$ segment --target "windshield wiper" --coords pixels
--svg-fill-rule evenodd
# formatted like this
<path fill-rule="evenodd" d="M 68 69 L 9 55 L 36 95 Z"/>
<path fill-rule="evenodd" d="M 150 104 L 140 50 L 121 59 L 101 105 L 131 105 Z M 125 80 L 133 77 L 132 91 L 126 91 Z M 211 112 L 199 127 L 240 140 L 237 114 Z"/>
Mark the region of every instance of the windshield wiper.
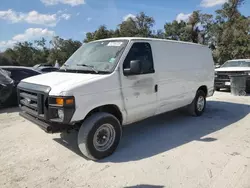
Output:
<path fill-rule="evenodd" d="M 66 73 L 67 69 L 68 68 L 65 68 L 70 66 L 67 64 L 63 64 L 63 65 L 58 71 L 63 69 Z"/>
<path fill-rule="evenodd" d="M 86 67 L 92 69 L 95 73 L 99 73 L 99 71 L 92 66 L 84 64 L 77 64 L 77 66 L 81 66 Z"/>

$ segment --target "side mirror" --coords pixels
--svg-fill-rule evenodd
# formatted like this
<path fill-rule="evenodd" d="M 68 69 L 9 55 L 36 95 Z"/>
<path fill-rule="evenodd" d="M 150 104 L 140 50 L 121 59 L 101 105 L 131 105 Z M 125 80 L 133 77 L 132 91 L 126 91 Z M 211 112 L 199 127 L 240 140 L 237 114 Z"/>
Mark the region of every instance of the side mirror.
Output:
<path fill-rule="evenodd" d="M 141 73 L 141 61 L 139 60 L 132 60 L 130 63 L 130 68 L 126 69 L 124 69 L 124 75 L 137 75 Z"/>
<path fill-rule="evenodd" d="M 215 68 L 220 68 L 222 66 L 218 64 L 217 65 L 216 63 Z"/>

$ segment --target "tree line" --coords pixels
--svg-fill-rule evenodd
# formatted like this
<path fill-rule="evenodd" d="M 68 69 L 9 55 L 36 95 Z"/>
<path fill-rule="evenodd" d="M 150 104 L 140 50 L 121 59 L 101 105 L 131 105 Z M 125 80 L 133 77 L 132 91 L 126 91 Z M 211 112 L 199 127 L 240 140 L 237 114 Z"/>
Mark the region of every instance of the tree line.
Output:
<path fill-rule="evenodd" d="M 119 24 L 115 30 L 107 29 L 105 25 L 101 25 L 96 31 L 87 33 L 83 43 L 85 43 L 100 39 L 116 37 L 147 37 L 185 41 L 207 45 L 211 48 L 215 63 L 221 64 L 230 59 L 243 58 L 250 58 L 250 17 L 242 15 L 238 8 L 244 4 L 244 0 L 229 0 L 227 3 L 223 4 L 221 8 L 216 11 L 214 15 L 202 13 L 200 10 L 193 11 L 188 20 L 178 21 L 175 20 L 164 25 L 164 29 L 154 30 L 152 29 L 155 23 L 154 18 L 147 15 L 143 12 L 141 12 L 134 17 L 131 17 Z M 45 63 L 54 63 L 57 61 L 62 64 L 81 46 L 82 42 L 69 39 L 68 41 L 57 36 L 49 42 L 50 47 L 48 47 L 46 40 L 43 38 L 32 43 L 30 42 L 24 42 L 18 43 L 12 48 L 6 50 L 0 54 L 0 65 L 14 65 L 33 66 L 34 64 Z"/>

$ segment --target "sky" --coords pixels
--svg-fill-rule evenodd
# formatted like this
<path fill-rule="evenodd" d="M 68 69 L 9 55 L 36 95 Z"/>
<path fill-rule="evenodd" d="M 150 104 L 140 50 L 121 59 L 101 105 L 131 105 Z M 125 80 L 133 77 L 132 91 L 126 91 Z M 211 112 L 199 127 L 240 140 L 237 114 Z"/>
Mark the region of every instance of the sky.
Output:
<path fill-rule="evenodd" d="M 219 9 L 227 0 L 1 0 L 0 7 L 0 51 L 13 46 L 16 42 L 31 41 L 44 37 L 49 40 L 54 36 L 59 36 L 65 39 L 83 40 L 87 32 L 96 30 L 101 25 L 106 25 L 108 29 L 115 29 L 118 24 L 129 17 L 132 17 L 142 11 L 148 15 L 154 17 L 156 23 L 153 29 L 163 29 L 165 23 L 175 20 L 186 20 L 193 10 L 200 10 L 204 13 L 208 13 L 213 14 L 215 10 Z M 250 16 L 250 1 L 246 0 L 245 4 L 241 6 L 240 11 L 246 16 Z"/>

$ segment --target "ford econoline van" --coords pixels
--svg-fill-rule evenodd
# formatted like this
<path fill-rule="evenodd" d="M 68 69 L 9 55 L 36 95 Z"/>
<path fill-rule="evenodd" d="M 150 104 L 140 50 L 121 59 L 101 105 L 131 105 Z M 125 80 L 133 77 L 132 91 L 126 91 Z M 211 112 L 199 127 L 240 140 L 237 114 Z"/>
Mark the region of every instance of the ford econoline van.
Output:
<path fill-rule="evenodd" d="M 214 65 L 210 49 L 206 46 L 191 43 L 158 39 L 144 38 L 114 38 L 90 42 L 82 45 L 65 63 L 58 71 L 29 78 L 22 80 L 18 87 L 19 106 L 22 110 L 20 115 L 38 125 L 48 133 L 53 133 L 65 131 L 72 129 L 78 130 L 78 146 L 83 155 L 92 160 L 96 160 L 104 158 L 112 154 L 116 149 L 122 136 L 122 126 L 136 122 L 156 115 L 183 107 L 187 107 L 192 115 L 197 116 L 201 116 L 206 108 L 206 98 L 213 95 L 214 89 Z"/>

